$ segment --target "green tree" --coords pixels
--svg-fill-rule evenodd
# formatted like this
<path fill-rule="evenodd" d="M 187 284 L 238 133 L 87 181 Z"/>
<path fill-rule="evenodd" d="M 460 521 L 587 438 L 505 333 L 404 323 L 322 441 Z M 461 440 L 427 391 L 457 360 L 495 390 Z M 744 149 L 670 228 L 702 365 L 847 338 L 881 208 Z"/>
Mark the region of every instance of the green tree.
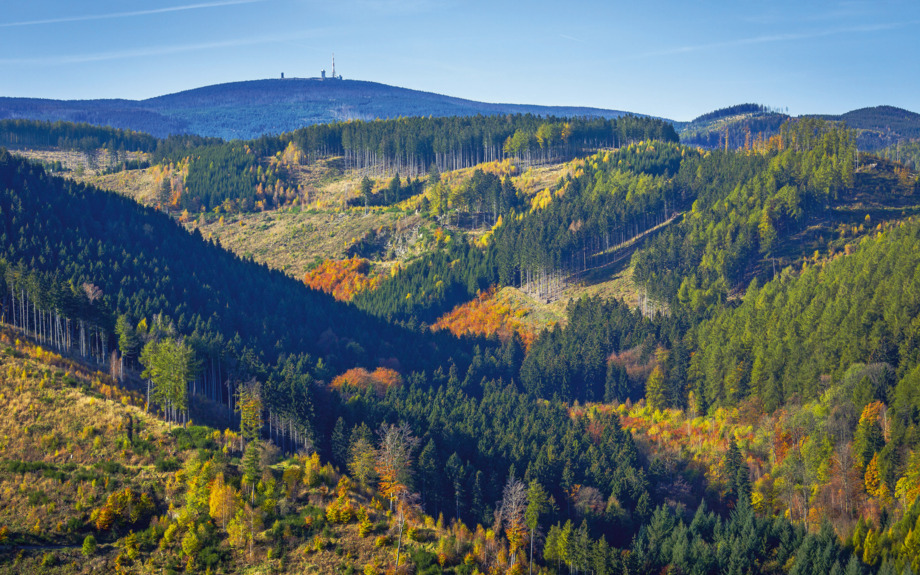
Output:
<path fill-rule="evenodd" d="M 157 201 L 161 209 L 165 212 L 168 208 L 172 193 L 171 184 L 168 177 L 164 177 L 157 191 Z"/>
<path fill-rule="evenodd" d="M 384 201 L 388 205 L 391 203 L 398 203 L 400 200 L 401 180 L 398 172 L 397 172 L 386 189 Z"/>
<path fill-rule="evenodd" d="M 549 498 L 546 492 L 538 481 L 534 479 L 530 482 L 527 494 L 527 504 L 525 514 L 525 523 L 530 532 L 530 547 L 529 570 L 532 574 L 534 542 L 536 532 L 539 525 L 540 516 L 544 513 L 549 510 Z"/>
<path fill-rule="evenodd" d="M 341 467 L 345 467 L 348 461 L 349 442 L 346 430 L 344 418 L 340 417 L 336 421 L 331 436 L 332 457 L 335 464 Z"/>
<path fill-rule="evenodd" d="M 374 185 L 374 181 L 365 175 L 360 184 L 361 194 L 364 199 L 365 211 L 366 214 L 368 211 L 368 207 L 369 203 L 372 193 Z"/>
<path fill-rule="evenodd" d="M 255 494 L 255 488 L 261 474 L 261 446 L 258 440 L 248 442 L 241 463 L 244 486 L 248 487 L 250 491 L 250 500 L 253 501 Z"/>
<path fill-rule="evenodd" d="M 729 493 L 733 496 L 738 504 L 745 503 L 750 504 L 750 496 L 751 492 L 749 475 L 750 471 L 744 456 L 738 447 L 733 437 L 730 441 L 729 448 L 723 461 L 723 472 L 727 485 Z"/>
<path fill-rule="evenodd" d="M 115 331 L 118 338 L 118 343 L 120 354 L 120 367 L 119 374 L 121 379 L 123 379 L 124 365 L 125 358 L 131 358 L 136 357 L 140 344 L 140 336 L 128 317 L 124 314 L 120 314 L 116 320 Z"/>
<path fill-rule="evenodd" d="M 656 409 L 663 409 L 667 407 L 666 402 L 665 376 L 660 366 L 656 365 L 648 378 L 646 385 L 646 400 L 650 406 Z"/>
<path fill-rule="evenodd" d="M 463 491 L 464 480 L 466 476 L 464 471 L 464 467 L 458 455 L 455 451 L 448 459 L 445 466 L 445 472 L 453 488 L 455 503 L 455 513 L 454 517 L 459 520 L 460 518 L 460 502 Z"/>
<path fill-rule="evenodd" d="M 188 402 L 188 384 L 198 369 L 198 365 L 194 350 L 183 340 L 165 338 L 161 340 L 151 340 L 142 350 L 140 361 L 145 368 L 141 375 L 148 380 L 148 405 L 152 399 L 164 409 L 168 417 L 174 421 L 179 421 L 183 416 L 187 416 Z"/>
<path fill-rule="evenodd" d="M 418 466 L 420 485 L 420 490 L 423 502 L 431 508 L 435 504 L 438 492 L 438 479 L 441 470 L 438 460 L 436 446 L 432 437 L 419 454 L 418 462 Z"/>
<path fill-rule="evenodd" d="M 372 434 L 364 422 L 352 429 L 348 451 L 348 469 L 351 474 L 363 487 L 367 487 L 375 477 L 376 452 L 372 440 Z"/>
<path fill-rule="evenodd" d="M 83 542 L 81 551 L 83 556 L 90 557 L 94 555 L 96 551 L 97 547 L 97 541 L 93 535 L 87 535 Z"/>
<path fill-rule="evenodd" d="M 263 405 L 261 385 L 257 380 L 253 379 L 240 386 L 235 408 L 240 414 L 240 435 L 249 442 L 260 440 L 263 424 Z"/>
<path fill-rule="evenodd" d="M 557 572 L 561 560 L 561 556 L 559 552 L 559 539 L 561 534 L 561 530 L 557 523 L 550 527 L 544 543 L 544 547 L 543 560 L 551 562 L 556 561 Z"/>

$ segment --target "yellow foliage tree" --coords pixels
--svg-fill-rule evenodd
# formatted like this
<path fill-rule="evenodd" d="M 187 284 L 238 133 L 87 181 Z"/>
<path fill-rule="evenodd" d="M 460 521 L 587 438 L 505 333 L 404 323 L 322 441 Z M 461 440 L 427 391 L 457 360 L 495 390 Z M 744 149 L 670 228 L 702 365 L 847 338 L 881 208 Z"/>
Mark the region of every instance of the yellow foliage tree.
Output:
<path fill-rule="evenodd" d="M 209 502 L 209 507 L 210 515 L 221 527 L 226 532 L 228 524 L 236 514 L 241 504 L 241 500 L 239 495 L 232 485 L 226 484 L 222 473 L 213 482 Z"/>
<path fill-rule="evenodd" d="M 872 458 L 866 469 L 864 480 L 867 493 L 871 496 L 881 499 L 887 498 L 889 494 L 888 488 L 882 480 L 878 468 L 878 455 L 876 452 Z"/>

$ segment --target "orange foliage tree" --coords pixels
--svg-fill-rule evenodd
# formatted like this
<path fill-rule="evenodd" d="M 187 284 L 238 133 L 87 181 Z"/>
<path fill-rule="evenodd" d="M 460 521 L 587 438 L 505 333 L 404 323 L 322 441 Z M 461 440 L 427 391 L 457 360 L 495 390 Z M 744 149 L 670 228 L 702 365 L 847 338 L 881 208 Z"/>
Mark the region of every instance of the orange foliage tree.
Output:
<path fill-rule="evenodd" d="M 489 336 L 497 334 L 502 341 L 506 341 L 516 331 L 527 349 L 535 339 L 535 332 L 523 322 L 518 319 L 507 305 L 497 301 L 495 297 L 496 291 L 494 287 L 482 293 L 474 300 L 458 306 L 440 318 L 431 326 L 434 331 L 446 329 L 458 337 L 470 334 Z"/>
<path fill-rule="evenodd" d="M 338 301 L 349 301 L 361 291 L 375 288 L 380 280 L 380 274 L 370 275 L 370 264 L 368 260 L 355 257 L 343 260 L 325 260 L 318 266 L 305 274 L 304 281 L 308 287 L 331 294 Z"/>
<path fill-rule="evenodd" d="M 402 377 L 399 373 L 392 369 L 380 367 L 371 372 L 363 368 L 352 368 L 334 378 L 331 384 L 333 389 L 341 389 L 346 386 L 356 388 L 361 390 L 372 388 L 379 396 L 383 396 L 389 388 L 401 385 L 402 381 Z"/>

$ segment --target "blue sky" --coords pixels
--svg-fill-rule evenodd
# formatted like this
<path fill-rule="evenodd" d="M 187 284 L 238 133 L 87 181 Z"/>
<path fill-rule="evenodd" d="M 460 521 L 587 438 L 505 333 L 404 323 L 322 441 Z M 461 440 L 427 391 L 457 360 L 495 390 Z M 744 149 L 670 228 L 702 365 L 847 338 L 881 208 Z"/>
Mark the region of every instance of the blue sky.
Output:
<path fill-rule="evenodd" d="M 140 99 L 215 83 L 262 78 L 318 76 L 335 51 L 337 71 L 347 78 L 367 80 L 483 101 L 554 105 L 581 105 L 625 110 L 685 120 L 721 107 L 750 101 L 789 109 L 790 113 L 839 113 L 865 106 L 889 104 L 920 112 L 920 3 L 916 0 L 826 1 L 620 1 L 519 2 L 467 0 L 139 0 L 31 0 L 24 2 L 5 1 L 0 16 L 0 96 Z"/>

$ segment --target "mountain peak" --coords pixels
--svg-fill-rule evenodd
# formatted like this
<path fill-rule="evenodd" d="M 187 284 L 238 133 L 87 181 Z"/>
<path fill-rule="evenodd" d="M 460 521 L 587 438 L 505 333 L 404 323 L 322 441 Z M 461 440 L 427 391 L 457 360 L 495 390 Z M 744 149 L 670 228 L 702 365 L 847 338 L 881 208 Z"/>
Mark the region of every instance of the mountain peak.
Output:
<path fill-rule="evenodd" d="M 393 118 L 403 116 L 459 116 L 526 113 L 543 116 L 587 116 L 614 118 L 625 115 L 624 111 L 586 107 L 548 106 L 480 102 L 361 80 L 333 79 L 327 77 L 248 80 L 207 86 L 138 101 L 126 100 L 103 100 L 71 101 L 13 98 L 0 98 L 0 118 L 19 118 L 49 121 L 74 121 L 146 132 L 159 137 L 181 133 L 188 133 L 232 139 L 248 139 L 291 131 L 308 125 L 358 119 L 365 120 Z"/>

